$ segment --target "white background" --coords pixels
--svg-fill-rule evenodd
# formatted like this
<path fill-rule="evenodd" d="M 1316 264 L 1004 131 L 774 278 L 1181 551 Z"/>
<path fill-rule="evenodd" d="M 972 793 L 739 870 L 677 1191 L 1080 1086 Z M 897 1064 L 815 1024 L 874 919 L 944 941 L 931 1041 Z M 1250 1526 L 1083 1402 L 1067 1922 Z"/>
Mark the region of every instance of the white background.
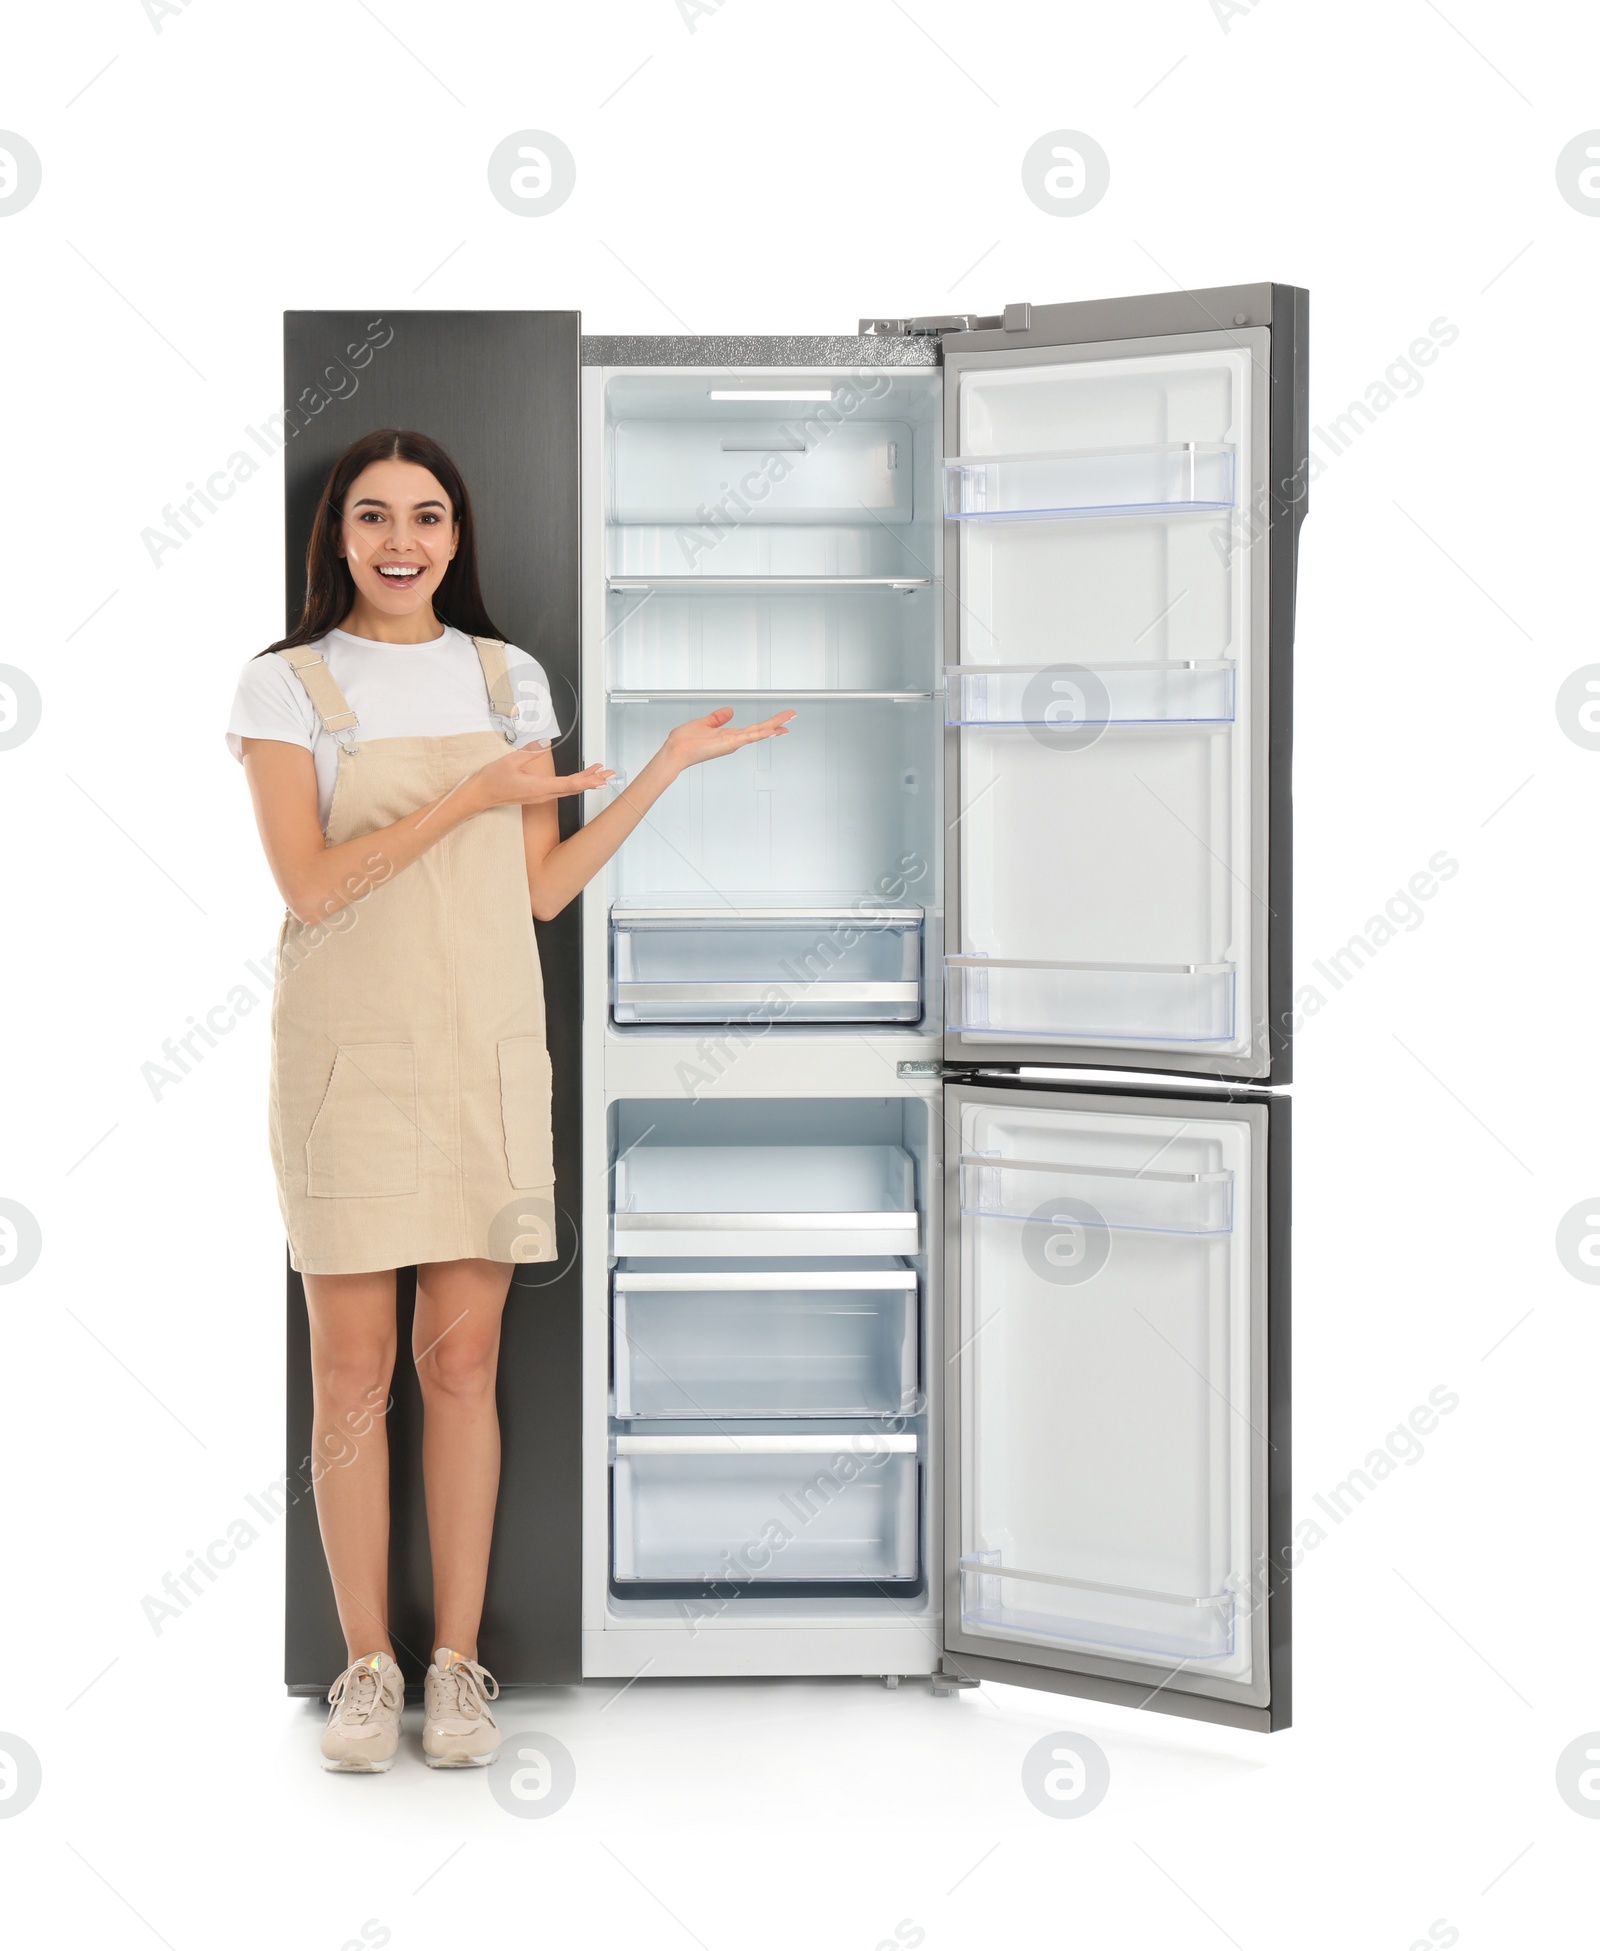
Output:
<path fill-rule="evenodd" d="M 1557 1260 L 1557 1222 L 1600 1187 L 1594 1132 L 1594 812 L 1600 757 L 1562 733 L 1555 692 L 1594 647 L 1595 221 L 1557 193 L 1557 154 L 1596 123 L 1597 33 L 1573 10 L 1455 0 L 1216 9 L 1209 0 L 1107 6 L 731 0 L 688 21 L 678 0 L 613 0 L 603 7 L 283 0 L 271 7 L 81 0 L 10 11 L 0 119 L 41 153 L 42 191 L 0 224 L 4 290 L 4 649 L 44 693 L 42 729 L 0 759 L 7 927 L 1 1192 L 38 1216 L 43 1257 L 0 1295 L 6 1362 L 0 1726 L 39 1752 L 43 1792 L 0 1830 L 6 1935 L 17 1944 L 336 1947 L 367 1941 L 740 1947 L 1026 1944 L 1351 1947 L 1563 1943 L 1592 1907 L 1599 1830 L 1557 1795 L 1557 1755 L 1600 1721 L 1594 1502 L 1598 1295 Z M 221 732 L 238 667 L 281 629 L 281 467 L 269 464 L 157 568 L 140 534 L 278 406 L 284 308 L 580 307 L 588 331 L 841 332 L 868 314 L 975 309 L 1268 279 L 1312 291 L 1312 421 L 1325 427 L 1440 318 L 1460 336 L 1315 479 L 1302 544 L 1297 659 L 1297 971 L 1329 997 L 1299 1038 L 1296 1165 L 1295 1510 L 1327 1531 L 1296 1576 L 1296 1728 L 1269 1739 L 995 1686 L 949 1701 L 852 1682 L 550 1690 L 512 1704 L 572 1749 L 578 1790 L 551 1820 L 514 1821 L 475 1774 L 430 1774 L 409 1749 L 387 1778 L 325 1777 L 315 1763 L 319 1711 L 281 1695 L 282 1529 L 267 1534 L 158 1637 L 139 1603 L 280 1469 L 283 1247 L 266 1154 L 264 1009 L 156 1101 L 140 1071 L 270 948 L 280 911 Z M 578 160 L 571 200 L 537 221 L 509 214 L 487 190 L 489 151 L 526 127 L 555 131 Z M 1048 1819 L 1021 1792 L 1022 1755 L 1054 1730 L 1088 1734 L 1110 1757 L 1109 1794 L 1080 1820 Z M 1087 130 L 1111 158 L 1110 192 L 1087 214 L 1046 215 L 1022 192 L 1023 151 L 1058 128 Z M 1340 991 L 1314 971 L 1442 848 L 1460 872 Z M 1441 1385 L 1460 1406 L 1338 1526 L 1315 1505 Z"/>

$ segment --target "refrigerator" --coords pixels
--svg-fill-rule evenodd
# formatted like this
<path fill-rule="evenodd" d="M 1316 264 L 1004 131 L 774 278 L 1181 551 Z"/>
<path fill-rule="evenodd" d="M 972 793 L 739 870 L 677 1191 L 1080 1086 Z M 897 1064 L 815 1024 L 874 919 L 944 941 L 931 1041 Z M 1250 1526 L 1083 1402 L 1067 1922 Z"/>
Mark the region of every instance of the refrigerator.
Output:
<path fill-rule="evenodd" d="M 1297 538 L 1307 499 L 1307 294 L 1267 283 L 953 316 L 869 320 L 831 337 L 584 337 L 575 314 L 397 314 L 367 395 L 336 402 L 290 475 L 292 511 L 345 440 L 406 412 L 508 499 L 507 629 L 553 673 L 565 770 L 599 759 L 627 786 L 674 724 L 727 703 L 740 723 L 792 708 L 789 733 L 684 772 L 556 930 L 542 929 L 557 1081 L 562 1264 L 518 1273 L 501 1395 L 509 1449 L 482 1652 L 504 1681 L 843 1674 L 954 1691 L 989 1679 L 1267 1731 L 1290 1721 L 1289 1166 L 1292 648 Z M 306 1549 L 290 1590 L 291 1686 L 314 1643 L 315 1563 Z M 342 331 L 339 314 L 291 314 L 291 381 Z M 556 320 L 536 374 L 516 336 Z M 516 1444 L 539 1391 L 542 1454 Z"/>

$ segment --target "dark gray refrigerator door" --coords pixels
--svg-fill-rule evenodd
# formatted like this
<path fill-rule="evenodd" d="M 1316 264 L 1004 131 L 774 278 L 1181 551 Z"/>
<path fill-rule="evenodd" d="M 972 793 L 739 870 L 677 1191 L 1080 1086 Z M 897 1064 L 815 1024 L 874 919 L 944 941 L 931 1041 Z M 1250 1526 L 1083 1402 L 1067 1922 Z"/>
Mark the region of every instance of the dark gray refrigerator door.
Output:
<path fill-rule="evenodd" d="M 545 666 L 564 737 L 556 747 L 558 770 L 580 769 L 579 317 L 575 312 L 360 312 L 285 313 L 287 617 L 298 618 L 311 517 L 329 466 L 350 441 L 377 427 L 413 428 L 438 439 L 460 467 L 472 497 L 486 606 L 501 629 Z M 581 976 L 577 903 L 552 922 L 538 924 L 552 1065 L 559 1260 L 520 1269 L 507 1305 L 498 1375 L 504 1462 L 479 1652 L 505 1685 L 576 1680 L 581 1676 L 580 1343 Z M 323 1692 L 346 1662 L 313 1502 L 311 1389 L 305 1301 L 300 1279 L 290 1272 L 288 1297 L 286 1682 L 292 1693 Z M 413 1279 L 408 1271 L 400 1279 L 400 1336 L 388 1430 L 392 1481 L 391 1630 L 409 1683 L 418 1682 L 430 1656 L 431 1590 L 420 1461 L 420 1403 L 409 1351 Z M 561 801 L 564 832 L 577 821 L 578 802 Z"/>
<path fill-rule="evenodd" d="M 1005 326 L 945 336 L 946 1058 L 957 1064 L 1059 1063 L 1245 1081 L 1288 1082 L 1291 1010 L 1290 785 L 1292 650 L 1297 536 L 1307 500 L 1306 293 L 1287 286 L 1261 285 L 1056 306 L 1008 306 Z"/>
<path fill-rule="evenodd" d="M 944 1670 L 1270 1732 L 1290 1723 L 1289 1101 L 1246 1089 L 1101 1088 L 982 1082 L 945 1089 Z"/>

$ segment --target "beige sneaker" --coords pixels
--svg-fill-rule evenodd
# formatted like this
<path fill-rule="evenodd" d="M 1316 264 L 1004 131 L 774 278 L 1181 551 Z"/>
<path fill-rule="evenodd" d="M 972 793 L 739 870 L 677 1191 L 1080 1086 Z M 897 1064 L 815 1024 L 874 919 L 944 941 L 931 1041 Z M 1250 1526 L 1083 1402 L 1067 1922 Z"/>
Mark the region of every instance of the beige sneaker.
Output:
<path fill-rule="evenodd" d="M 353 1663 L 337 1679 L 327 1694 L 332 1708 L 321 1740 L 322 1766 L 328 1770 L 355 1772 L 384 1772 L 392 1766 L 398 1746 L 405 1685 L 398 1665 L 387 1653 L 378 1653 Z"/>
<path fill-rule="evenodd" d="M 497 1756 L 500 1743 L 499 1731 L 487 1703 L 499 1695 L 498 1683 L 477 1661 L 463 1658 L 447 1647 L 438 1648 L 425 1680 L 424 1760 L 429 1767 L 468 1767 L 489 1765 Z"/>

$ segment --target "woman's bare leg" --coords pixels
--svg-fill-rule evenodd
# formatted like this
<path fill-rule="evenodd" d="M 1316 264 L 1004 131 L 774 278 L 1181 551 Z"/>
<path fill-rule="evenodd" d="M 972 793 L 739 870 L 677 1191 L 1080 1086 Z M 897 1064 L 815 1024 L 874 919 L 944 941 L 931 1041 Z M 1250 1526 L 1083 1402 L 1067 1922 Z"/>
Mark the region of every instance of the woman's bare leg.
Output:
<path fill-rule="evenodd" d="M 419 1266 L 413 1345 L 424 1404 L 423 1463 L 433 1580 L 434 1646 L 447 1646 L 470 1659 L 476 1657 L 501 1459 L 495 1391 L 502 1314 L 513 1269 L 511 1264 L 471 1259 Z"/>
<path fill-rule="evenodd" d="M 318 1519 L 350 1662 L 379 1651 L 393 1655 L 388 1623 L 389 1462 L 385 1419 L 396 1350 L 396 1278 L 393 1272 L 304 1276 L 310 1324 L 314 1426 L 312 1456 Z"/>

